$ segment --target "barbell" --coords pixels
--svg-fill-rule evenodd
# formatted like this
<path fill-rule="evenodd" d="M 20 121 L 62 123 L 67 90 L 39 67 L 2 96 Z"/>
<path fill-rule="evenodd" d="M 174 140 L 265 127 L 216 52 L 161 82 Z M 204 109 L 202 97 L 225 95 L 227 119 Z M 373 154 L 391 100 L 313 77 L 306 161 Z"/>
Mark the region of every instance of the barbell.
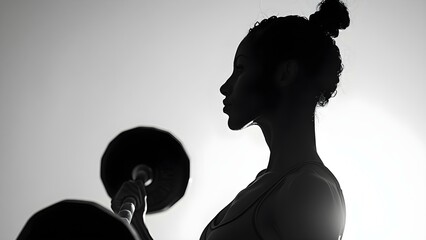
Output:
<path fill-rule="evenodd" d="M 189 159 L 181 143 L 169 132 L 152 127 L 137 127 L 122 132 L 113 139 L 106 148 L 101 160 L 101 178 L 107 193 L 113 199 L 123 183 L 130 180 L 143 181 L 147 195 L 147 213 L 153 213 L 165 210 L 175 204 L 185 193 L 189 179 Z M 118 214 L 130 222 L 135 208 L 136 201 L 130 195 L 129 198 L 125 199 Z"/>
<path fill-rule="evenodd" d="M 38 239 L 51 240 L 55 240 L 59 239 L 64 240 L 101 239 L 106 240 L 110 239 L 131 240 L 139 240 L 139 236 L 134 229 L 115 214 L 94 202 L 79 200 L 63 200 L 39 211 L 32 216 L 27 222 L 16 239 L 19 240 L 34 240 Z"/>
<path fill-rule="evenodd" d="M 178 201 L 185 193 L 189 178 L 189 159 L 181 143 L 171 134 L 163 130 L 151 127 L 137 127 L 121 133 L 112 140 L 107 147 L 101 159 L 101 178 L 108 195 L 113 199 L 122 184 L 130 180 L 143 181 L 147 195 L 147 213 L 154 213 L 168 209 Z M 120 239 L 139 240 L 138 235 L 132 227 L 124 222 L 122 217 L 131 223 L 136 201 L 130 195 L 123 203 L 118 214 L 121 218 L 97 204 L 93 202 L 78 200 L 65 200 L 52 205 L 34 214 L 27 222 L 17 239 L 21 240 L 34 239 Z"/>

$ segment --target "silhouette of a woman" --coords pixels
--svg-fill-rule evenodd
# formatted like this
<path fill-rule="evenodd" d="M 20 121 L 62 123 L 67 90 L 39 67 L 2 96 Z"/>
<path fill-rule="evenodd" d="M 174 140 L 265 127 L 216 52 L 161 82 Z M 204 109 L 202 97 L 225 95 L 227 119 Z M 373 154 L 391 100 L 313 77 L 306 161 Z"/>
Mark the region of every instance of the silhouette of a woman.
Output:
<path fill-rule="evenodd" d="M 202 233 L 200 240 L 257 240 L 261 239 L 304 240 L 336 240 L 342 237 L 345 224 L 345 208 L 344 199 L 338 181 L 324 165 L 316 150 L 314 122 L 314 114 L 317 106 L 324 106 L 335 93 L 340 74 L 343 69 L 339 50 L 333 39 L 338 36 L 340 30 L 349 26 L 349 16 L 346 6 L 338 0 L 324 0 L 319 5 L 318 11 L 307 18 L 299 16 L 271 17 L 255 24 L 240 44 L 235 55 L 233 73 L 219 90 L 224 96 L 224 112 L 229 116 L 228 125 L 231 130 L 238 130 L 251 125 L 256 125 L 261 128 L 270 151 L 269 165 L 257 175 L 256 179 L 237 195 L 235 199 L 214 217 Z M 134 225 L 141 234 L 143 240 L 146 235 L 150 240 L 142 221 L 135 220 Z"/>

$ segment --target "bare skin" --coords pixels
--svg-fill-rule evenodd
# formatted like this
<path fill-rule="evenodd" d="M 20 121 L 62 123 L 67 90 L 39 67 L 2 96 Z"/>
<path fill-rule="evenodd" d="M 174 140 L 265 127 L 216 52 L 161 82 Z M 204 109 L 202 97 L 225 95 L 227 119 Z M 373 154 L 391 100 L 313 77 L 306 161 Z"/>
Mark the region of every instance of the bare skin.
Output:
<path fill-rule="evenodd" d="M 221 93 L 225 96 L 224 105 L 224 112 L 229 115 L 228 126 L 235 131 L 251 125 L 258 125 L 262 131 L 270 151 L 270 157 L 266 173 L 270 173 L 278 175 L 287 172 L 295 166 L 305 162 L 313 162 L 322 163 L 316 149 L 314 118 L 316 103 L 314 92 L 307 83 L 303 70 L 297 61 L 290 59 L 281 62 L 272 74 L 262 74 L 262 69 L 251 51 L 252 47 L 249 41 L 243 40 L 236 52 L 233 73 L 220 89 Z M 331 213 L 335 213 L 336 206 L 333 202 L 333 197 L 326 182 L 322 181 L 315 177 L 305 175 L 295 180 L 290 190 L 284 189 L 273 193 L 265 202 L 259 214 L 259 229 L 264 235 L 274 239 L 278 236 L 283 239 L 333 239 L 337 234 L 335 220 L 325 221 Z M 262 81 L 272 85 L 273 91 L 268 91 L 258 85 Z M 262 188 L 267 188 L 269 183 L 266 179 L 263 183 L 259 183 Z M 271 76 L 268 80 L 265 76 Z"/>
<path fill-rule="evenodd" d="M 305 91 L 301 91 L 296 95 L 291 92 L 295 90 L 294 83 L 304 77 L 300 67 L 296 61 L 290 60 L 282 62 L 276 70 L 276 73 L 272 74 L 273 79 L 261 79 L 262 76 L 260 67 L 255 61 L 253 55 L 250 50 L 250 45 L 247 41 L 243 41 L 240 45 L 235 56 L 234 68 L 234 72 L 221 88 L 221 92 L 225 97 L 224 101 L 225 105 L 224 112 L 229 115 L 228 125 L 231 129 L 236 130 L 242 128 L 251 122 L 260 127 L 270 150 L 270 157 L 267 170 L 273 172 L 284 172 L 296 164 L 303 161 L 316 161 L 321 162 L 316 150 L 314 118 L 314 114 L 316 103 L 308 86 L 303 86 Z M 257 91 L 257 83 L 254 81 L 270 81 L 276 91 L 274 92 L 275 96 L 272 99 L 264 97 L 264 93 Z"/>
<path fill-rule="evenodd" d="M 250 125 L 258 125 L 262 131 L 270 151 L 270 157 L 266 172 L 266 178 L 261 178 L 252 187 L 254 191 L 265 189 L 282 174 L 299 164 L 307 161 L 312 162 L 322 163 L 316 149 L 314 118 L 316 103 L 313 91 L 309 85 L 304 84 L 306 80 L 301 67 L 297 61 L 290 59 L 281 62 L 272 74 L 265 74 L 253 54 L 250 42 L 244 39 L 238 48 L 235 56 L 233 73 L 219 90 L 225 96 L 224 103 L 224 112 L 229 116 L 228 123 L 229 129 L 238 130 Z M 279 189 L 272 194 L 263 204 L 259 214 L 259 230 L 269 239 L 303 239 L 318 240 L 333 239 L 337 232 L 334 228 L 334 221 L 324 221 L 324 217 L 335 211 L 336 207 L 333 202 L 333 198 L 327 183 L 309 175 L 303 175 L 295 180 L 291 188 Z M 140 209 L 135 212 L 136 218 L 132 224 L 143 239 L 152 239 L 143 221 L 144 211 Z M 242 194 L 242 208 L 258 197 L 250 194 L 246 195 Z M 122 188 L 116 198 L 118 202 L 125 197 L 127 191 Z M 267 82 L 273 91 L 266 90 L 259 85 L 263 82 Z M 126 188 L 137 190 L 138 186 L 134 185 Z M 237 207 L 226 214 L 231 215 L 236 211 Z M 245 231 L 242 229 L 235 229 L 232 231 Z M 247 188 L 249 194 L 251 189 Z"/>
<path fill-rule="evenodd" d="M 140 181 L 128 181 L 123 184 L 111 202 L 111 207 L 114 212 L 117 213 L 119 212 L 123 200 L 130 196 L 136 199 L 136 208 L 132 219 L 131 224 L 138 234 L 141 240 L 151 240 L 152 238 L 145 224 L 144 219 L 146 214 L 147 208 L 147 198 L 144 184 Z"/>

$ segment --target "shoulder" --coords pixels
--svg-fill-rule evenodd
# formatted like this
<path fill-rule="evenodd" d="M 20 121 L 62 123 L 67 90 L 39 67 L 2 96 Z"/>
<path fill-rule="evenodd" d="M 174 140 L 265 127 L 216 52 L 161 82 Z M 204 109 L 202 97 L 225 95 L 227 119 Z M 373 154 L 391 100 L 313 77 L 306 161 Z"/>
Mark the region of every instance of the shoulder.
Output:
<path fill-rule="evenodd" d="M 340 226 L 337 221 L 342 220 L 339 218 L 342 207 L 340 203 L 339 186 L 331 175 L 317 167 L 307 166 L 287 176 L 285 180 L 275 189 L 264 203 L 262 207 L 268 214 L 276 227 L 276 231 L 284 237 L 294 236 L 298 239 L 324 239 L 319 236 L 334 234 L 339 231 Z"/>
<path fill-rule="evenodd" d="M 289 175 L 282 184 L 278 187 L 274 196 L 279 201 L 297 201 L 294 203 L 307 203 L 324 198 L 330 197 L 330 187 L 334 187 L 335 183 L 330 181 L 330 177 L 326 175 L 322 169 L 320 169 L 316 166 L 308 166 L 303 167 L 297 171 Z"/>
<path fill-rule="evenodd" d="M 274 204 L 273 206 L 275 209 L 278 217 L 282 217 L 281 211 L 285 211 L 287 213 L 291 210 L 293 211 L 298 210 L 297 214 L 292 217 L 302 216 L 300 214 L 310 210 L 318 210 L 322 209 L 332 202 L 333 198 L 333 194 L 329 189 L 335 187 L 333 185 L 326 176 L 314 168 L 309 167 L 305 167 L 288 176 L 284 182 L 280 184 L 271 196 Z"/>

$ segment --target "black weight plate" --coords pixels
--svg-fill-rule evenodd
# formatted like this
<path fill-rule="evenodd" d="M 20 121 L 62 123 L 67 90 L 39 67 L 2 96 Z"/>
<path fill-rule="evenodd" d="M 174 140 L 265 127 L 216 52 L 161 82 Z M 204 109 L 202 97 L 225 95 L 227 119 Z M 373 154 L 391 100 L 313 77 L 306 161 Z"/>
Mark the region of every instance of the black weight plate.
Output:
<path fill-rule="evenodd" d="M 108 195 L 113 198 L 123 183 L 132 179 L 132 172 L 135 167 L 140 164 L 144 164 L 150 167 L 153 172 L 153 180 L 151 184 L 146 187 L 147 197 L 147 212 L 152 213 L 164 210 L 170 207 L 174 204 L 184 195 L 189 179 L 189 159 L 181 143 L 172 135 L 168 132 L 151 127 L 137 127 L 121 133 L 111 141 L 106 149 L 101 161 L 101 178 Z"/>
<path fill-rule="evenodd" d="M 130 227 L 128 223 L 121 219 L 112 212 L 97 204 L 92 202 L 77 200 L 64 200 L 39 211 L 32 216 L 27 222 L 23 229 L 16 240 L 32 240 L 39 239 L 54 240 L 61 239 L 65 240 L 86 239 L 112 239 L 135 240 L 139 239 L 136 232 Z"/>

